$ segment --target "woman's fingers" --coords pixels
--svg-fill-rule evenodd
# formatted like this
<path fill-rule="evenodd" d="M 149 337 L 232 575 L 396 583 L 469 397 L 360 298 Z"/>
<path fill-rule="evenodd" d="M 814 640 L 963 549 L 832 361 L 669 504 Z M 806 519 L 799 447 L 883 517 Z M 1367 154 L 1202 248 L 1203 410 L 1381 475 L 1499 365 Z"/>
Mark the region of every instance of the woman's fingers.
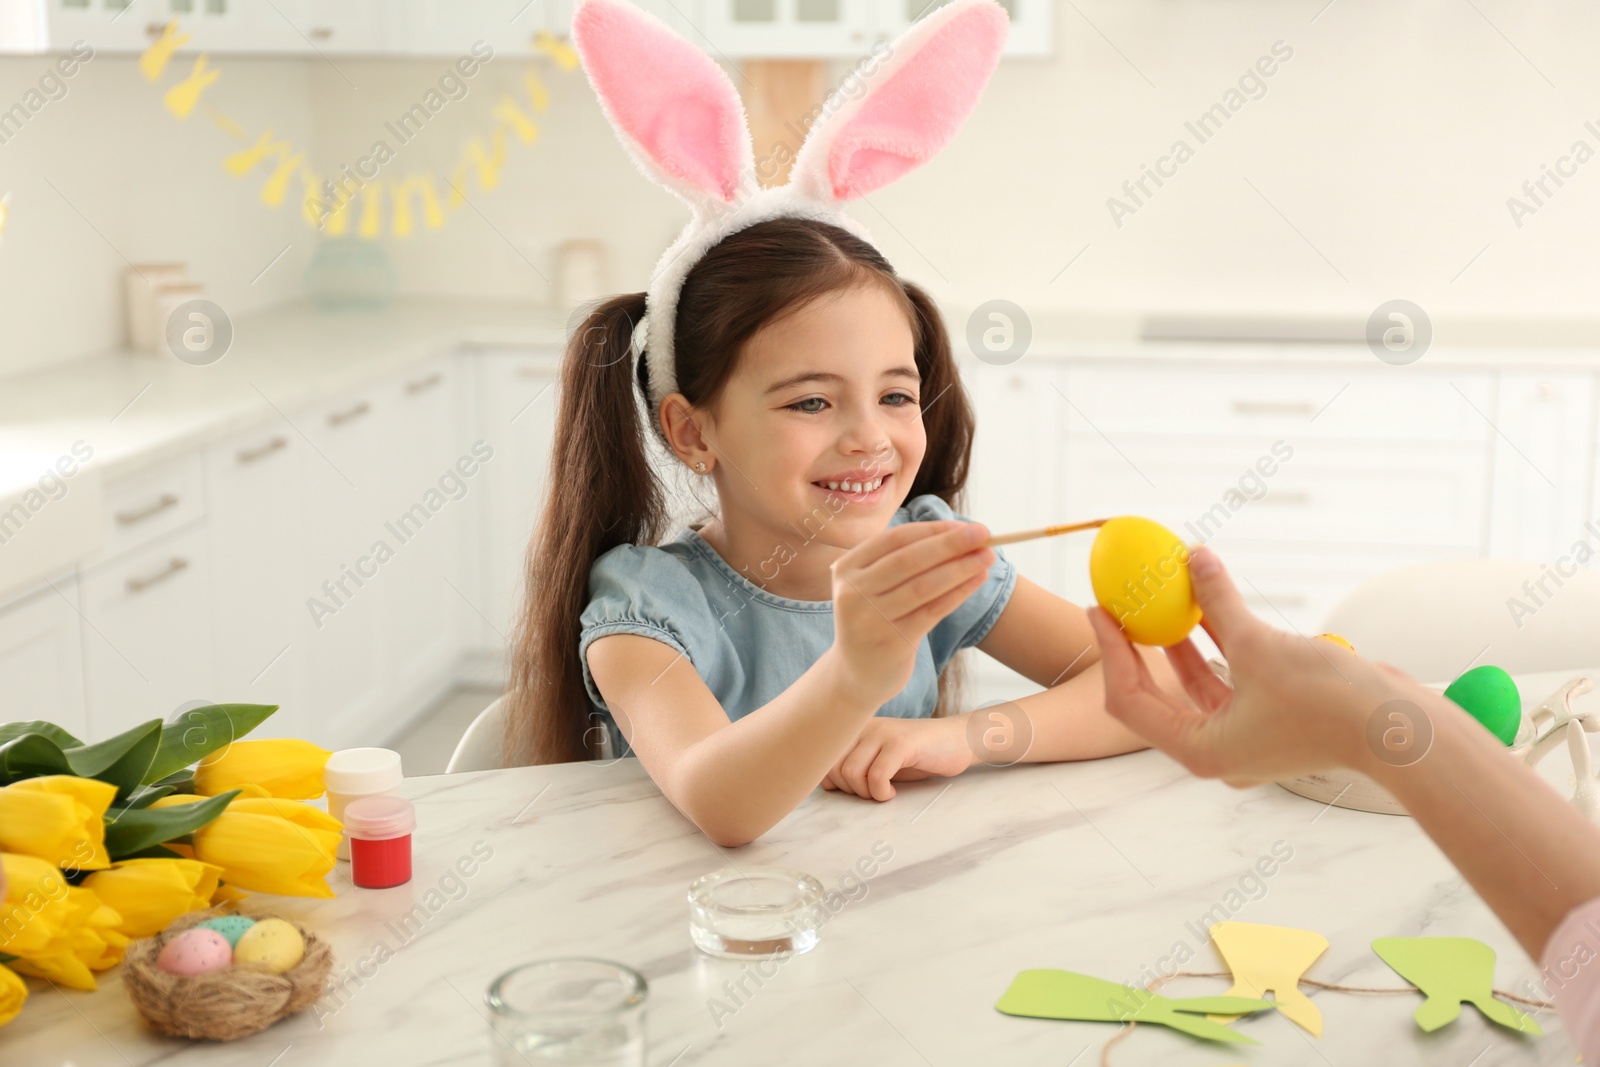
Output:
<path fill-rule="evenodd" d="M 1226 657 L 1234 640 L 1249 628 L 1262 625 L 1250 610 L 1217 554 L 1207 546 L 1201 545 L 1191 550 L 1188 565 L 1194 596 L 1202 611 L 1204 628 Z"/>
<path fill-rule="evenodd" d="M 1168 660 L 1187 693 L 1199 708 L 1207 712 L 1215 712 L 1227 706 L 1232 698 L 1232 689 L 1217 676 L 1207 663 L 1191 639 L 1186 639 L 1178 644 L 1165 649 Z"/>
<path fill-rule="evenodd" d="M 1107 711 L 1149 742 L 1188 765 L 1193 754 L 1195 728 L 1209 720 L 1178 704 L 1160 690 L 1149 673 L 1148 668 L 1111 616 L 1103 609 L 1096 606 L 1088 609 L 1087 615 L 1100 643 Z"/>

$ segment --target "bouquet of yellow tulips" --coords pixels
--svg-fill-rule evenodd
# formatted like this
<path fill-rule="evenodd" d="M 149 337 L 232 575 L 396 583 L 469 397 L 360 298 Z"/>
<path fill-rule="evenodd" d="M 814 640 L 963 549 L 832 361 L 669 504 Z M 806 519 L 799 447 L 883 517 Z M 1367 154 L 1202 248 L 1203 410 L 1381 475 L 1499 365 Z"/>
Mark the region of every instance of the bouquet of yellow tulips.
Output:
<path fill-rule="evenodd" d="M 168 723 L 156 719 L 95 744 L 85 744 L 54 724 L 31 720 L 0 725 L 0 1027 L 18 1015 L 29 992 L 19 973 L 44 978 L 75 989 L 94 990 L 94 973 L 119 963 L 130 940 L 155 934 L 179 915 L 244 896 L 243 891 L 332 898 L 326 877 L 334 866 L 342 825 L 327 813 L 302 802 L 323 795 L 323 768 L 331 753 L 305 740 L 239 740 L 278 709 L 275 705 L 224 704 L 195 707 Z"/>

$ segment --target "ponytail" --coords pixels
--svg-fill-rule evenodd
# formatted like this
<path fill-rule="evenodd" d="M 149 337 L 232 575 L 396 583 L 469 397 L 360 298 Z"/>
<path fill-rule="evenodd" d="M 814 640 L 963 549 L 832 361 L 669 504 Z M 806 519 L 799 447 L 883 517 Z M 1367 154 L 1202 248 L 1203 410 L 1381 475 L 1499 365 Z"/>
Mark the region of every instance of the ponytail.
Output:
<path fill-rule="evenodd" d="M 615 296 L 594 307 L 568 340 L 561 363 L 559 405 L 543 504 L 525 561 L 524 603 L 515 632 L 503 743 L 506 766 L 597 759 L 602 732 L 588 728 L 589 700 L 577 654 L 581 613 L 587 604 L 590 564 L 608 549 L 621 544 L 655 544 L 666 521 L 665 497 L 648 457 L 640 396 L 647 396 L 646 360 L 639 358 L 637 390 L 631 338 L 646 309 L 644 292 Z"/>

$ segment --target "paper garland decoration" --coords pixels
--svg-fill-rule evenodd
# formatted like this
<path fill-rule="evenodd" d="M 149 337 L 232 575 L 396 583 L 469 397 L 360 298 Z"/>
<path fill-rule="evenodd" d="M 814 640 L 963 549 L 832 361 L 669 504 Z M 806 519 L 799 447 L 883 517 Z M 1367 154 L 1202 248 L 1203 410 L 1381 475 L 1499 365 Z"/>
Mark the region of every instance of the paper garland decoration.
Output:
<path fill-rule="evenodd" d="M 995 1006 L 1000 1012 L 1015 1016 L 1086 1021 L 1140 1022 L 1164 1025 L 1196 1037 L 1220 1042 L 1258 1044 L 1256 1040 L 1198 1015 L 1209 1013 L 1236 1016 L 1269 1009 L 1273 1006 L 1265 1000 L 1226 996 L 1174 999 L 1082 974 L 1062 970 L 1038 969 L 1020 972 Z"/>
<path fill-rule="evenodd" d="M 1130 986 L 1064 970 L 1036 969 L 1020 972 L 994 1007 L 1012 1016 L 1079 1021 L 1159 1024 L 1202 1039 L 1239 1044 L 1260 1044 L 1221 1022 L 1273 1008 L 1316 1036 L 1321 1037 L 1321 1013 L 1297 987 L 1302 980 L 1328 989 L 1370 993 L 1405 993 L 1412 989 L 1366 989 L 1304 979 L 1304 972 L 1328 949 L 1327 939 L 1311 931 L 1242 922 L 1220 922 L 1210 927 L 1211 938 L 1230 970 L 1227 975 L 1178 973 L 1166 977 L 1233 977 L 1233 987 L 1221 996 L 1174 999 Z M 1497 998 L 1493 985 L 1495 954 L 1490 946 L 1476 939 L 1451 937 L 1394 937 L 1374 940 L 1372 950 L 1426 997 L 1413 1016 L 1423 1031 L 1432 1032 L 1458 1019 L 1463 1002 L 1471 1002 L 1490 1020 L 1513 1031 L 1543 1036 L 1534 1019 Z M 1276 1000 L 1258 999 L 1269 990 Z"/>
<path fill-rule="evenodd" d="M 1372 944 L 1372 950 L 1402 977 L 1420 989 L 1427 999 L 1415 1010 L 1414 1017 L 1424 1032 L 1435 1030 L 1459 1018 L 1462 1002 L 1471 1002 L 1490 1020 L 1510 1029 L 1542 1037 L 1542 1031 L 1532 1017 L 1495 998 L 1492 987 L 1496 955 L 1490 946 L 1474 939 L 1453 937 L 1396 937 L 1376 939 Z"/>
<path fill-rule="evenodd" d="M 1259 997 L 1271 990 L 1274 1005 L 1283 1015 L 1315 1036 L 1322 1036 L 1322 1019 L 1319 1008 L 1297 987 L 1301 977 L 1330 945 L 1325 937 L 1312 931 L 1269 925 L 1228 921 L 1214 924 L 1209 928 L 1213 943 L 1233 977 L 1233 985 L 1226 995 Z"/>
<path fill-rule="evenodd" d="M 292 183 L 298 177 L 303 218 L 309 227 L 337 237 L 350 229 L 351 202 L 358 200 L 356 234 L 363 239 L 373 240 L 384 234 L 385 191 L 390 206 L 388 231 L 401 240 L 414 233 L 417 208 L 426 229 L 442 228 L 447 216 L 440 203 L 441 186 L 450 189 L 445 204 L 453 210 L 466 201 L 462 191 L 470 171 L 483 193 L 498 187 L 511 137 L 524 145 L 534 144 L 540 127 L 515 97 L 502 93 L 492 113 L 495 125 L 487 135 L 470 137 L 448 178 L 442 179 L 430 172 L 407 174 L 401 178 L 361 180 L 347 171 L 343 179 L 325 179 L 305 163 L 304 154 L 269 130 L 253 139 L 241 125 L 202 101 L 206 91 L 222 77 L 223 71 L 210 65 L 208 54 L 200 53 L 188 74 L 164 91 L 163 106 L 176 119 L 185 120 L 200 106 L 225 133 L 249 146 L 224 158 L 223 168 L 240 178 L 264 165 L 272 170 L 261 190 L 261 201 L 270 208 L 281 207 Z M 190 40 L 173 19 L 138 59 L 138 69 L 149 83 L 159 80 L 177 50 Z M 561 70 L 568 73 L 579 68 L 579 57 L 570 44 L 542 30 L 533 38 L 533 50 L 549 58 Z M 528 108 L 535 114 L 547 110 L 550 96 L 530 65 L 524 77 Z M 394 152 L 381 140 L 372 155 L 381 166 Z M 353 194 L 345 186 L 352 178 L 357 184 Z M 4 223 L 4 205 L 0 201 L 0 229 Z"/>

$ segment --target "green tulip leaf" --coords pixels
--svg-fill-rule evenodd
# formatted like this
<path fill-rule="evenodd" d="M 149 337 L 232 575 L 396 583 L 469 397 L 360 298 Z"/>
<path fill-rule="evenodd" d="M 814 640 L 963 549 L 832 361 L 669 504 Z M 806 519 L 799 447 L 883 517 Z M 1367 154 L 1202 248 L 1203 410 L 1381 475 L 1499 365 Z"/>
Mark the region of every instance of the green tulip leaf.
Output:
<path fill-rule="evenodd" d="M 51 737 L 38 733 L 24 733 L 0 744 L 0 782 L 7 784 L 23 779 L 37 776 L 74 773 L 63 751 Z"/>
<path fill-rule="evenodd" d="M 0 964 L 10 963 L 19 957 L 9 955 L 4 953 L 0 953 Z"/>
<path fill-rule="evenodd" d="M 149 848 L 125 855 L 117 858 L 122 860 L 144 858 L 186 858 L 179 853 L 162 845 L 154 845 Z"/>
<path fill-rule="evenodd" d="M 113 803 L 125 803 L 145 778 L 160 746 L 162 727 L 160 719 L 153 719 L 104 741 L 63 751 L 74 774 L 84 777 L 95 778 L 117 786 L 118 792 Z"/>
<path fill-rule="evenodd" d="M 0 744 L 27 733 L 44 735 L 63 749 L 82 746 L 82 742 L 65 730 L 55 724 L 40 720 L 31 720 L 0 724 Z"/>
<path fill-rule="evenodd" d="M 147 783 L 152 787 L 158 787 L 172 786 L 175 791 L 182 793 L 194 792 L 194 772 L 192 768 L 185 768 L 179 771 L 153 782 Z"/>
<path fill-rule="evenodd" d="M 105 846 L 112 860 L 121 859 L 189 833 L 209 823 L 224 811 L 231 800 L 238 796 L 241 790 L 230 791 L 189 804 L 177 805 L 157 809 L 123 808 L 114 818 L 109 812 L 106 821 Z"/>
<path fill-rule="evenodd" d="M 124 808 L 134 810 L 146 808 L 155 801 L 172 794 L 177 791 L 175 786 L 168 785 L 146 786 L 141 785 L 134 791 Z"/>
<path fill-rule="evenodd" d="M 219 704 L 199 707 L 182 713 L 175 722 L 166 724 L 161 731 L 160 747 L 151 765 L 147 768 L 144 781 L 148 783 L 160 782 L 191 766 L 220 749 L 243 738 L 278 709 L 278 705 L 240 704 Z"/>

